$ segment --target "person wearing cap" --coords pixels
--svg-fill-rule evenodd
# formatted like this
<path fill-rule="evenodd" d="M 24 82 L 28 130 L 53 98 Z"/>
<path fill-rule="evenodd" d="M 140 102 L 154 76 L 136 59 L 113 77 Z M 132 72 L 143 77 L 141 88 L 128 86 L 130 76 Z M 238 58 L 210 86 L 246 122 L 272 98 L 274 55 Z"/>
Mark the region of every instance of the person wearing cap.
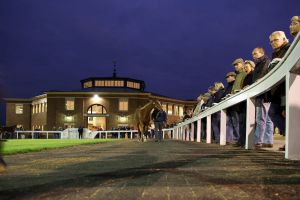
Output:
<path fill-rule="evenodd" d="M 235 60 L 234 61 L 232 64 L 235 68 L 236 75 L 236 79 L 233 85 L 231 93 L 233 94 L 240 91 L 242 88 L 244 79 L 246 76 L 246 74 L 244 70 L 244 60 L 241 58 L 239 58 Z"/>
<path fill-rule="evenodd" d="M 269 109 L 270 107 L 270 103 L 266 97 L 266 94 L 261 94 L 263 95 L 258 96 L 255 101 L 256 114 L 255 121 L 256 123 L 254 135 L 254 143 L 256 148 L 261 148 L 263 144 L 267 143 L 268 138 L 270 137 L 269 135 L 273 134 L 274 130 L 274 126 L 272 121 L 268 114 Z M 252 52 L 252 57 L 256 64 L 253 74 L 253 82 L 254 82 L 262 78 L 268 71 L 268 66 L 270 62 L 269 58 L 265 55 L 265 50 L 261 47 L 256 47 Z"/>
<path fill-rule="evenodd" d="M 253 72 L 255 68 L 255 63 L 253 61 L 249 60 L 245 60 L 244 70 L 247 75 L 246 76 L 243 82 L 243 84 L 242 88 L 244 88 L 252 84 L 253 82 Z"/>
<path fill-rule="evenodd" d="M 238 114 L 234 108 L 228 108 L 226 112 L 227 114 L 226 122 L 227 120 L 226 127 L 226 142 L 228 143 L 232 143 L 233 141 L 238 139 L 239 131 Z M 230 72 L 226 74 L 226 79 L 227 85 L 225 89 L 223 94 L 223 98 L 231 94 L 232 88 L 235 81 L 236 75 L 236 73 L 234 72 Z"/>
<path fill-rule="evenodd" d="M 245 102 L 241 102 L 241 103 L 231 108 L 237 112 L 238 118 L 237 118 L 239 125 L 239 132 L 234 135 L 234 139 L 237 139 L 237 146 L 243 146 L 244 144 L 243 138 L 239 137 L 242 135 L 243 137 L 245 134 L 246 128 L 245 124 L 246 114 L 246 104 Z M 241 58 L 239 58 L 235 60 L 234 61 L 232 64 L 235 68 L 237 74 L 236 79 L 234 83 L 232 88 L 232 92 L 233 94 L 239 92 L 242 88 L 244 80 L 247 74 L 246 74 L 244 70 L 244 66 L 245 64 L 243 59 Z"/>
<path fill-rule="evenodd" d="M 226 96 L 231 94 L 232 88 L 235 81 L 236 75 L 236 73 L 234 72 L 230 72 L 226 74 L 226 78 L 227 86 L 225 89 L 225 90 L 223 94 L 223 98 L 226 97 Z"/>
<path fill-rule="evenodd" d="M 291 23 L 289 27 L 290 31 L 290 34 L 295 38 L 298 33 L 300 30 L 300 16 L 293 16 L 291 20 Z"/>

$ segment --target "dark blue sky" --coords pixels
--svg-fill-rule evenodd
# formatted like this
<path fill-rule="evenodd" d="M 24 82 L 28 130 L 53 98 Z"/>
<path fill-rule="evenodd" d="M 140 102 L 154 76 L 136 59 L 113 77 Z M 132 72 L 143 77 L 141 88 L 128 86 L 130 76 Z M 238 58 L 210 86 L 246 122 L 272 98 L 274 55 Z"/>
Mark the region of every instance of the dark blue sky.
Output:
<path fill-rule="evenodd" d="M 0 80 L 5 92 L 5 97 L 31 97 L 41 93 L 46 90 L 68 90 L 81 89 L 79 80 L 92 76 L 112 76 L 112 60 L 117 59 L 117 75 L 144 80 L 146 84 L 146 90 L 172 97 L 187 99 L 194 99 L 216 81 L 224 81 L 225 74 L 233 69 L 230 63 L 239 56 L 250 60 L 252 49 L 257 46 L 264 46 L 270 56 L 271 50 L 269 46 L 268 37 L 271 32 L 278 30 L 284 30 L 291 40 L 288 29 L 292 15 L 299 15 L 300 0 L 254 0 L 250 1 L 232 0 L 84 0 L 0 0 Z"/>

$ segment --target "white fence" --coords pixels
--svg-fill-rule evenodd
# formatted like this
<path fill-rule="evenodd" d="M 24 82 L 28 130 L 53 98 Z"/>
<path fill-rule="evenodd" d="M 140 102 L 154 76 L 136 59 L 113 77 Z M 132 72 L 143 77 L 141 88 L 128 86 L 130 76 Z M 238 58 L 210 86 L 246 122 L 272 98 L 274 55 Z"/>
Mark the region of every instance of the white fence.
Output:
<path fill-rule="evenodd" d="M 292 44 L 282 61 L 275 66 L 270 72 L 261 79 L 254 83 L 250 86 L 236 94 L 233 95 L 223 101 L 199 114 L 199 115 L 192 118 L 180 124 L 173 128 L 173 139 L 182 140 L 193 140 L 195 132 L 195 125 L 197 125 L 196 141 L 201 142 L 201 119 L 206 118 L 207 122 L 206 126 L 207 138 L 206 143 L 211 143 L 211 115 L 218 112 L 221 112 L 220 129 L 220 145 L 226 145 L 226 109 L 242 102 L 246 100 L 246 142 L 245 149 L 252 149 L 254 146 L 255 114 L 255 97 L 271 89 L 280 83 L 285 80 L 286 88 L 286 138 L 285 143 L 286 147 L 285 156 L 288 159 L 300 160 L 300 91 L 300 41 L 300 33 L 299 33 Z M 191 126 L 190 137 L 184 137 L 184 130 L 187 126 Z"/>
<path fill-rule="evenodd" d="M 50 135 L 51 137 L 50 138 L 65 139 L 75 139 L 79 138 L 78 128 L 69 128 L 62 131 L 15 131 L 16 135 L 16 139 L 25 138 L 25 134 L 26 135 L 33 139 L 43 138 L 44 137 L 48 140 Z M 106 139 L 110 137 L 111 138 L 116 138 L 120 139 L 122 133 L 127 134 L 128 138 L 132 139 L 134 138 L 134 134 L 138 134 L 138 130 L 119 130 L 99 131 L 91 131 L 88 129 L 84 129 L 83 136 L 83 138 L 88 139 L 94 139 L 99 133 L 99 138 L 104 138 Z M 173 129 L 163 129 L 163 138 L 165 138 L 165 135 L 168 135 L 170 139 L 172 134 Z"/>

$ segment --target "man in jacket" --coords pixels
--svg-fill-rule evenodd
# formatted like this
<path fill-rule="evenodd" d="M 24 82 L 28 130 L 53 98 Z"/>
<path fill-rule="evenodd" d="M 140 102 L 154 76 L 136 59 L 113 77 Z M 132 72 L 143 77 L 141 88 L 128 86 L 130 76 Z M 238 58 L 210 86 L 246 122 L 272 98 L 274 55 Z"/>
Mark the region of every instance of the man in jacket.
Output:
<path fill-rule="evenodd" d="M 155 130 L 155 131 L 156 142 L 161 142 L 163 139 L 163 132 L 162 130 L 167 121 L 167 116 L 165 111 L 161 110 L 159 110 L 155 109 L 152 114 L 151 117 L 154 122 Z"/>
<path fill-rule="evenodd" d="M 262 94 L 256 98 L 255 107 L 256 105 L 256 124 L 254 138 L 254 143 L 256 148 L 261 148 L 263 144 L 267 144 L 268 142 L 268 138 L 270 138 L 274 131 L 274 126 L 272 121 L 268 113 L 270 106 L 270 102 L 266 99 L 266 95 Z M 254 60 L 256 64 L 256 66 L 253 73 L 253 82 L 254 82 L 262 78 L 268 71 L 268 66 L 270 62 L 269 58 L 265 55 L 265 50 L 261 47 L 257 47 L 252 51 L 252 55 Z"/>
<path fill-rule="evenodd" d="M 231 108 L 228 108 L 226 114 L 227 112 L 227 117 L 226 122 L 227 120 L 226 127 L 226 141 L 227 143 L 231 143 L 235 140 L 238 140 L 239 134 L 239 127 L 238 114 L 235 109 Z M 225 90 L 223 94 L 223 97 L 225 97 L 231 94 L 232 89 L 234 82 L 235 84 L 236 73 L 234 72 L 228 72 L 226 76 L 227 88 L 226 86 Z"/>

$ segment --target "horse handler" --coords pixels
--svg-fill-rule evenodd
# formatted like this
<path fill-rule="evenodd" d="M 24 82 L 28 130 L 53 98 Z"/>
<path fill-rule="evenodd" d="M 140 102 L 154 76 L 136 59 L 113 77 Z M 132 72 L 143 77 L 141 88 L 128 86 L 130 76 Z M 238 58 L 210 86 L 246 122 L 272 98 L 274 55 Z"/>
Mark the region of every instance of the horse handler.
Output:
<path fill-rule="evenodd" d="M 3 143 L 7 140 L 4 140 L 0 139 L 0 173 L 6 170 L 6 166 L 7 166 L 5 162 L 2 157 L 2 155 Z"/>
<path fill-rule="evenodd" d="M 155 142 L 161 142 L 163 139 L 163 132 L 162 130 L 167 121 L 167 116 L 165 111 L 156 109 L 153 112 L 151 117 L 154 122 L 155 130 L 155 138 L 156 138 Z"/>

